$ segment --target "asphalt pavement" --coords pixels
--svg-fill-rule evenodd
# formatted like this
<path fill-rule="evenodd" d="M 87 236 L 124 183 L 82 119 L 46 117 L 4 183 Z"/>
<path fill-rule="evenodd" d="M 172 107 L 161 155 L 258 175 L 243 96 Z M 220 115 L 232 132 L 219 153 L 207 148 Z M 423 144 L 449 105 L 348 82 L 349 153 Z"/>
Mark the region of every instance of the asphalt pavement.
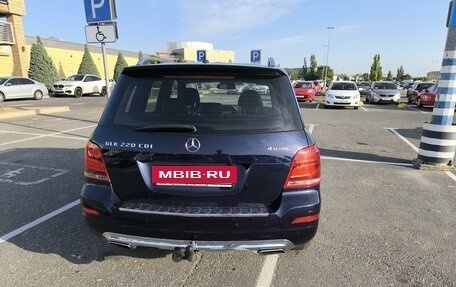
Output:
<path fill-rule="evenodd" d="M 411 162 L 417 155 L 423 123 L 431 119 L 432 108 L 416 108 L 413 104 L 400 108 L 394 105 L 365 105 L 357 110 L 347 109 L 326 109 L 317 103 L 300 103 L 301 110 L 306 126 L 316 139 L 322 158 L 322 207 L 319 231 L 307 250 L 299 252 L 293 251 L 279 255 L 262 256 L 248 252 L 200 252 L 196 261 L 173 263 L 169 252 L 143 248 L 128 250 L 106 244 L 101 238 L 91 233 L 84 225 L 78 200 L 83 181 L 82 167 L 83 149 L 101 114 L 107 98 L 93 96 L 78 98 L 50 98 L 39 101 L 11 101 L 4 103 L 3 108 L 19 108 L 68 107 L 68 111 L 25 115 L 0 120 L 0 217 L 0 271 L 1 286 L 293 286 L 456 286 L 456 173 L 452 171 L 426 171 L 416 169 Z"/>

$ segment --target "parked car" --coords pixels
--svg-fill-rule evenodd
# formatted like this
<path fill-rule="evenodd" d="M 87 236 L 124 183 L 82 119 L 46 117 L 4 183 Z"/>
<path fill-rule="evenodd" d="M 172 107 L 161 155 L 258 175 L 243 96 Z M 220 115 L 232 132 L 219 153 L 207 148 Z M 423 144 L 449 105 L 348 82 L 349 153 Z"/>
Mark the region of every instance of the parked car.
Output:
<path fill-rule="evenodd" d="M 371 83 L 369 90 L 369 92 L 366 96 L 366 103 L 391 103 L 398 104 L 400 101 L 400 91 L 395 83 L 391 81 L 376 81 Z"/>
<path fill-rule="evenodd" d="M 360 100 L 360 93 L 357 86 L 355 82 L 351 81 L 336 81 L 331 83 L 326 92 L 325 97 L 325 107 L 337 106 L 352 107 L 355 109 L 358 109 Z"/>
<path fill-rule="evenodd" d="M 435 101 L 437 94 L 437 90 L 438 86 L 437 84 L 433 84 L 424 91 L 418 94 L 418 95 L 414 100 L 414 101 L 418 107 L 429 106 L 434 106 Z"/>
<path fill-rule="evenodd" d="M 37 100 L 41 100 L 44 96 L 48 94 L 48 90 L 44 84 L 28 78 L 22 77 L 0 77 L 0 102 L 11 99 L 26 99 L 28 98 Z"/>
<path fill-rule="evenodd" d="M 297 82 L 296 82 L 293 88 L 295 94 L 298 101 L 307 101 L 311 102 L 314 100 L 317 93 L 316 87 L 313 81 L 299 81 Z"/>
<path fill-rule="evenodd" d="M 368 93 L 369 95 L 369 90 L 371 83 L 369 82 L 359 82 L 358 84 L 357 82 L 358 89 L 360 93 L 360 95 L 365 97 L 365 95 L 366 97 Z"/>
<path fill-rule="evenodd" d="M 430 82 L 415 82 L 407 91 L 407 95 L 408 103 L 416 103 L 416 100 L 419 94 L 425 91 L 433 85 L 436 83 Z"/>
<path fill-rule="evenodd" d="M 316 94 L 316 95 L 320 95 L 322 91 L 323 83 L 321 81 L 317 80 L 318 81 L 313 81 L 315 86 Z"/>
<path fill-rule="evenodd" d="M 85 94 L 92 94 L 96 93 L 102 95 L 100 96 L 105 96 L 107 93 L 105 81 L 99 77 L 95 75 L 85 74 L 76 74 L 78 75 L 73 75 L 64 81 L 60 81 L 53 84 L 52 92 L 54 96 L 61 95 L 69 95 L 77 97 L 81 97 Z"/>
<path fill-rule="evenodd" d="M 321 171 L 319 150 L 312 136 L 306 130 L 287 74 L 282 68 L 231 64 L 168 63 L 151 65 L 140 65 L 124 68 L 99 122 L 85 148 L 84 167 L 85 182 L 81 194 L 82 212 L 87 226 L 112 244 L 133 248 L 141 246 L 173 250 L 173 260 L 194 259 L 194 250 L 248 250 L 266 254 L 301 248 L 314 237 L 318 227 L 320 207 L 320 177 Z M 220 94 L 209 90 L 201 97 L 195 86 L 245 87 L 240 94 Z M 254 87 L 269 86 L 268 95 L 260 95 Z"/>

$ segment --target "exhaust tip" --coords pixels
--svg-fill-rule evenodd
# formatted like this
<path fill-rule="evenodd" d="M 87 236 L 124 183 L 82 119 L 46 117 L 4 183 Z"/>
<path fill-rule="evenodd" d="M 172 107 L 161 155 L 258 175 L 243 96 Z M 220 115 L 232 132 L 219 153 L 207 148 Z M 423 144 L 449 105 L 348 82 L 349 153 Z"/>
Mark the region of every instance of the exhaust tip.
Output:
<path fill-rule="evenodd" d="M 128 243 L 116 242 L 111 241 L 107 243 L 110 243 L 108 244 L 114 245 L 116 246 L 125 248 L 130 249 L 130 250 L 135 248 L 135 247 Z"/>
<path fill-rule="evenodd" d="M 258 251 L 258 254 L 262 255 L 266 255 L 279 254 L 285 253 L 285 250 L 283 248 L 280 248 L 276 249 L 263 249 Z"/>

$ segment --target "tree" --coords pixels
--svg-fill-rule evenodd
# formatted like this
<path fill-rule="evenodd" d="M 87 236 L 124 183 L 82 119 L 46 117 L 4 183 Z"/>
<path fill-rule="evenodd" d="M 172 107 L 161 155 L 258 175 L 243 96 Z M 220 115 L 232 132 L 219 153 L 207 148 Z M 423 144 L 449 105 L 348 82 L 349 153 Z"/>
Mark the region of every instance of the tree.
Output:
<path fill-rule="evenodd" d="M 90 54 L 87 44 L 85 45 L 84 54 L 81 63 L 78 70 L 78 74 L 91 74 L 95 75 L 100 76 L 99 72 Z"/>
<path fill-rule="evenodd" d="M 140 50 L 138 54 L 138 58 L 140 61 L 143 57 L 143 54 L 141 50 Z"/>
<path fill-rule="evenodd" d="M 310 58 L 310 70 L 312 73 L 316 73 L 318 68 L 317 59 L 316 61 L 316 57 L 313 53 Z"/>
<path fill-rule="evenodd" d="M 374 61 L 371 67 L 369 78 L 370 81 L 377 81 L 382 79 L 382 68 L 380 62 L 380 54 L 376 54 L 374 57 Z"/>
<path fill-rule="evenodd" d="M 291 80 L 298 80 L 299 76 L 298 73 L 297 73 L 290 69 L 285 68 L 285 69 L 287 72 Z"/>
<path fill-rule="evenodd" d="M 303 79 L 307 79 L 307 74 L 308 70 L 306 58 L 304 58 L 304 61 L 302 69 L 300 73 L 300 77 Z"/>
<path fill-rule="evenodd" d="M 404 80 L 404 76 L 405 74 L 403 66 L 400 66 L 397 71 L 396 80 L 400 82 Z"/>
<path fill-rule="evenodd" d="M 388 81 L 392 81 L 393 79 L 393 75 L 391 71 L 389 71 L 387 75 L 387 79 Z"/>
<path fill-rule="evenodd" d="M 128 64 L 124 58 L 121 52 L 119 52 L 118 55 L 117 60 L 115 65 L 113 77 L 115 81 L 117 81 L 123 69 L 124 68 L 128 66 Z"/>
<path fill-rule="evenodd" d="M 53 84 L 59 80 L 57 70 L 52 60 L 48 55 L 40 38 L 41 37 L 37 37 L 37 43 L 32 45 L 30 57 L 30 66 L 28 72 L 28 77 L 34 80 L 44 83 L 49 90 Z"/>
<path fill-rule="evenodd" d="M 362 77 L 363 81 L 369 81 L 369 74 L 367 73 L 363 73 L 361 77 Z"/>
<path fill-rule="evenodd" d="M 334 72 L 328 65 L 326 72 L 326 80 L 328 81 L 332 81 L 334 77 Z M 318 79 L 323 79 L 324 77 L 324 72 L 325 66 L 318 66 L 317 73 L 318 77 L 319 75 Z"/>

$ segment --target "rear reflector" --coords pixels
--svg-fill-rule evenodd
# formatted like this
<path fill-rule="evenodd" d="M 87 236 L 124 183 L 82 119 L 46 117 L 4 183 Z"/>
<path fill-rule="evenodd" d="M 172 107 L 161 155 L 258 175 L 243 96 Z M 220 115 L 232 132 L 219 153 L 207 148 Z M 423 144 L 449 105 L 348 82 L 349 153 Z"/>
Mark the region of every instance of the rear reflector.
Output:
<path fill-rule="evenodd" d="M 320 154 L 317 145 L 312 145 L 312 146 L 304 148 L 298 151 L 295 155 L 286 181 L 284 185 L 284 189 L 288 189 L 307 188 L 319 186 L 321 175 Z"/>
<path fill-rule="evenodd" d="M 85 148 L 84 171 L 85 177 L 99 181 L 109 183 L 110 181 L 106 168 L 103 158 L 103 153 L 99 146 L 94 143 L 89 141 Z"/>
<path fill-rule="evenodd" d="M 84 215 L 91 216 L 96 216 L 96 217 L 100 216 L 100 214 L 97 210 L 87 207 L 83 207 L 83 211 L 82 209 Z"/>
<path fill-rule="evenodd" d="M 319 219 L 319 214 L 314 214 L 314 215 L 298 217 L 294 219 L 291 223 L 292 224 L 297 224 L 308 223 L 316 221 Z"/>

